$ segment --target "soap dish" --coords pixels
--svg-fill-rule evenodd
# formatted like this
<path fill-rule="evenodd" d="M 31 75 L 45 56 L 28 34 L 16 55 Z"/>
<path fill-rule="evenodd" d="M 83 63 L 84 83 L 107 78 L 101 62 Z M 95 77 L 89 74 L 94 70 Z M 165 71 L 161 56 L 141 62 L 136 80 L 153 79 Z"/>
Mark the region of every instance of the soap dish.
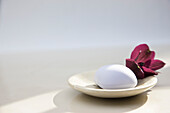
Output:
<path fill-rule="evenodd" d="M 85 72 L 77 74 L 76 74 L 70 77 L 68 80 L 69 85 L 74 89 L 81 92 L 86 94 L 89 95 L 97 97 L 106 98 L 117 98 L 128 97 L 140 94 L 150 89 L 155 86 L 157 82 L 157 78 L 154 76 L 150 76 L 143 79 L 138 79 L 138 83 L 136 87 L 132 88 L 120 89 L 102 89 L 95 84 L 94 80 L 94 76 L 96 71 L 87 71 L 89 72 Z"/>

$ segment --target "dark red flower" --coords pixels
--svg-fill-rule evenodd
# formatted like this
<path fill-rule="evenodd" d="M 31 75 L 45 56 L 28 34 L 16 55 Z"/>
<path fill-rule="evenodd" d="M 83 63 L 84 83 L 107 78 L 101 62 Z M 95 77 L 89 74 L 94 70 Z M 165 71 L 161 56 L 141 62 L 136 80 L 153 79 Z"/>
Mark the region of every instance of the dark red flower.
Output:
<path fill-rule="evenodd" d="M 159 73 L 155 71 L 163 67 L 165 64 L 164 62 L 160 60 L 154 59 L 155 55 L 155 52 L 154 51 L 150 51 L 148 45 L 146 44 L 141 44 L 137 46 L 136 46 L 132 53 L 131 52 L 131 56 L 130 59 L 126 59 L 126 66 L 132 70 L 135 74 L 138 79 L 140 79 L 144 78 L 148 76 L 156 75 Z"/>

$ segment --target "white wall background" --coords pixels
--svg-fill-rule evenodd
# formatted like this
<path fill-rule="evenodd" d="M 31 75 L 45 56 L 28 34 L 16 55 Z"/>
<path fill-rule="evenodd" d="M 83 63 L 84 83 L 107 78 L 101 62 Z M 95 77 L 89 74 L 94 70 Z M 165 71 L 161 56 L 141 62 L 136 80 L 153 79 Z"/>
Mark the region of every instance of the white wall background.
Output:
<path fill-rule="evenodd" d="M 1 0 L 0 8 L 0 52 L 41 50 L 56 49 L 81 48 L 88 48 L 95 47 L 108 46 L 135 45 L 139 43 L 144 42 L 151 44 L 170 44 L 170 0 Z"/>

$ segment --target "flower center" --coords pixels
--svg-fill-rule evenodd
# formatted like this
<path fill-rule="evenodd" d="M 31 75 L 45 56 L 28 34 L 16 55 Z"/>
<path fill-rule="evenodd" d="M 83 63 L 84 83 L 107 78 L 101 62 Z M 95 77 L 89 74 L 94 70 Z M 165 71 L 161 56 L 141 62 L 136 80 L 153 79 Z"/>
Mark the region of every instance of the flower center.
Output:
<path fill-rule="evenodd" d="M 138 63 L 140 66 L 143 66 L 144 64 L 145 63 L 142 62 Z"/>

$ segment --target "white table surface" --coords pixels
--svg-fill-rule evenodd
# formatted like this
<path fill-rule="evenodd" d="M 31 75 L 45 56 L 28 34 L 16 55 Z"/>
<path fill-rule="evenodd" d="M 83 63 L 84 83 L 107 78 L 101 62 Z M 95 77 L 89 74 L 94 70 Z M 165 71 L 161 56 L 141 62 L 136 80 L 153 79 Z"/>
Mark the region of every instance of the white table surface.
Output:
<path fill-rule="evenodd" d="M 120 113 L 124 112 L 133 113 L 169 113 L 170 96 L 170 81 L 169 83 L 170 75 L 169 77 L 170 69 L 170 53 L 169 51 L 170 45 L 163 45 L 161 46 L 153 46 L 152 49 L 156 51 L 156 58 L 161 59 L 166 62 L 166 66 L 160 70 L 161 72 L 158 76 L 158 84 L 151 90 L 147 92 L 137 96 L 128 98 L 118 99 L 105 99 L 97 98 L 85 95 L 72 89 L 68 86 L 67 79 L 73 74 L 85 71 L 96 69 L 103 65 L 117 63 L 124 64 L 125 58 L 128 58 L 133 48 L 129 47 L 116 47 L 104 48 L 88 49 L 66 50 L 41 51 L 27 52 L 8 53 L 0 54 L 0 113 Z"/>

